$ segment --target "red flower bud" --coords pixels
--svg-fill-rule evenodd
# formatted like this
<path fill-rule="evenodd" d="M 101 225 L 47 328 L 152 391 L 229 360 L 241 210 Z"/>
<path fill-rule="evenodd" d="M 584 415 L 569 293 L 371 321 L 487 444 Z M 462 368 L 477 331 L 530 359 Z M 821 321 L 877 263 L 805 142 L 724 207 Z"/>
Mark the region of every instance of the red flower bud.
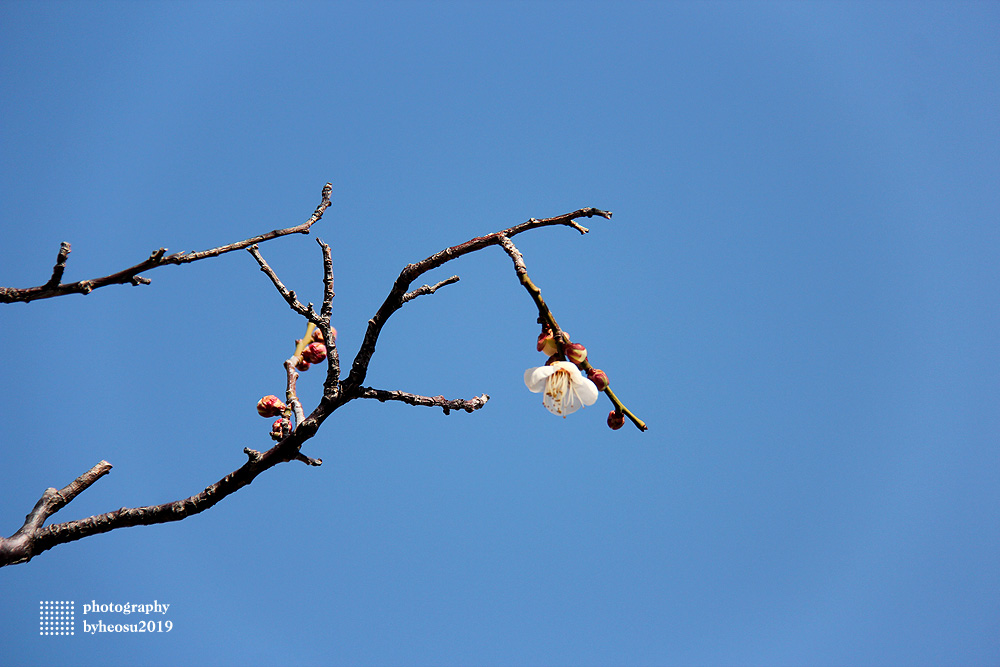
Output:
<path fill-rule="evenodd" d="M 317 328 L 313 330 L 312 337 L 313 342 L 323 343 L 324 341 L 323 335 L 320 329 Z M 335 341 L 337 336 L 337 332 L 334 327 L 330 327 L 332 337 Z"/>
<path fill-rule="evenodd" d="M 583 345 L 576 343 L 569 343 L 565 346 L 565 350 L 568 360 L 577 365 L 582 364 L 587 358 L 587 350 Z"/>
<path fill-rule="evenodd" d="M 286 409 L 286 405 L 274 395 L 263 396 L 257 404 L 257 412 L 263 417 L 273 417 L 278 416 Z"/>
<path fill-rule="evenodd" d="M 326 358 L 327 354 L 325 345 L 323 343 L 313 342 L 302 351 L 302 359 L 309 363 L 320 363 Z"/>
<path fill-rule="evenodd" d="M 624 413 L 613 410 L 609 412 L 607 422 L 609 427 L 613 430 L 618 430 L 624 425 L 625 419 Z"/>
<path fill-rule="evenodd" d="M 281 440 L 284 436 L 286 428 L 290 426 L 290 425 L 287 419 L 278 419 L 273 423 L 271 432 L 270 434 L 271 438 L 277 441 Z"/>
<path fill-rule="evenodd" d="M 539 335 L 536 346 L 537 351 L 542 352 L 547 355 L 551 356 L 558 352 L 558 347 L 551 331 L 548 330 Z"/>
<path fill-rule="evenodd" d="M 603 391 L 609 386 L 609 379 L 605 372 L 599 369 L 593 369 L 593 368 L 587 371 L 587 376 L 597 387 L 598 391 Z"/>
<path fill-rule="evenodd" d="M 310 367 L 310 363 L 301 358 L 300 358 L 298 362 L 295 367 L 298 371 L 307 371 Z"/>

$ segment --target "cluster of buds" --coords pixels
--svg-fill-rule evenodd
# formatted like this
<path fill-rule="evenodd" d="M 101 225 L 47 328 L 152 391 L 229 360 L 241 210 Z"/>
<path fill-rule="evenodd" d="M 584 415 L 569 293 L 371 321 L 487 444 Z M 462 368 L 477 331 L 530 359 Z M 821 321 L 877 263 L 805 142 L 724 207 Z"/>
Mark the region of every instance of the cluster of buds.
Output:
<path fill-rule="evenodd" d="M 260 416 L 267 418 L 279 417 L 273 422 L 270 435 L 273 440 L 280 441 L 291 432 L 290 410 L 288 406 L 275 395 L 267 395 L 258 400 L 257 411 Z M 296 340 L 297 362 L 295 368 L 300 371 L 308 370 L 311 364 L 323 362 L 327 357 L 327 352 L 322 331 L 311 326 L 307 330 L 309 341 Z M 337 332 L 335 328 L 330 327 L 331 337 L 336 340 Z M 295 401 L 292 395 L 291 400 Z"/>
<path fill-rule="evenodd" d="M 561 331 L 562 347 L 551 327 L 546 322 L 542 322 L 542 330 L 537 339 L 536 349 L 549 357 L 546 366 L 550 367 L 555 366 L 564 371 L 569 380 L 560 384 L 558 380 L 562 375 L 557 371 L 553 373 L 541 372 L 541 369 L 529 369 L 525 376 L 525 381 L 531 391 L 545 391 L 547 398 L 545 404 L 550 410 L 564 416 L 576 409 L 574 400 L 567 401 L 569 408 L 564 410 L 561 404 L 565 399 L 561 398 L 567 391 L 558 391 L 563 384 L 570 388 L 574 387 L 583 404 L 588 405 L 596 400 L 597 392 L 602 392 L 608 389 L 609 381 L 607 374 L 602 370 L 591 367 L 587 360 L 588 356 L 587 349 L 581 344 L 571 342 L 567 332 Z M 614 410 L 609 413 L 608 426 L 615 431 L 623 426 L 625 415 L 621 412 Z M 597 391 L 590 397 L 591 389 L 587 389 L 585 384 L 591 384 Z M 586 371 L 586 380 L 582 376 L 580 370 Z"/>
<path fill-rule="evenodd" d="M 556 361 L 568 360 L 577 366 L 583 368 L 588 356 L 587 349 L 582 344 L 570 342 L 569 334 L 565 331 L 561 332 L 564 343 L 563 350 L 561 351 L 553 331 L 547 323 L 542 323 L 542 331 L 538 337 L 536 346 L 536 350 L 550 356 L 546 364 L 550 365 Z M 597 387 L 598 391 L 604 391 L 609 385 L 608 376 L 603 370 L 592 368 L 585 368 L 587 376 Z"/>
<path fill-rule="evenodd" d="M 299 359 L 296 365 L 296 369 L 300 371 L 305 371 L 309 369 L 312 364 L 320 363 L 326 359 L 327 355 L 327 351 L 324 341 L 322 332 L 318 329 L 314 329 L 311 336 L 312 342 L 307 345 L 299 355 Z M 337 330 L 331 326 L 331 334 L 335 341 L 337 334 Z"/>
<path fill-rule="evenodd" d="M 554 333 L 547 323 L 543 323 L 543 328 L 537 340 L 536 349 L 550 357 L 549 362 L 560 360 L 567 360 L 578 366 L 582 365 L 587 359 L 587 350 L 583 345 L 571 342 L 568 332 L 560 331 L 564 345 L 561 351 Z"/>

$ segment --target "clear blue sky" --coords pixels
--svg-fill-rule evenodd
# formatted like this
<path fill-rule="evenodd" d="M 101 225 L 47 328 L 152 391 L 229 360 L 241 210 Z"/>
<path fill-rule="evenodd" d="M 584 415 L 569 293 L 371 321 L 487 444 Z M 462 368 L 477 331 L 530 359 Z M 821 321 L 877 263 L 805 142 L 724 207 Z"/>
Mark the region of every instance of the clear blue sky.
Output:
<path fill-rule="evenodd" d="M 341 354 L 353 359 L 367 323 L 403 265 L 477 235 L 589 205 L 614 210 L 613 221 L 590 220 L 590 235 L 553 227 L 516 239 L 557 318 L 651 430 L 606 428 L 607 400 L 562 420 L 548 413 L 522 383 L 524 369 L 540 364 L 533 307 L 499 248 L 457 261 L 428 277 L 463 280 L 401 309 L 386 328 L 367 379 L 375 387 L 466 398 L 486 392 L 493 400 L 475 415 L 356 400 L 330 418 L 305 450 L 324 466 L 282 465 L 208 512 L 176 524 L 126 529 L 57 547 L 29 563 L 0 570 L 0 623 L 4 664 L 685 665 L 996 665 L 1000 660 L 1000 279 L 1000 3 L 153 3 L 1 2 L 0 7 L 0 286 L 31 286 L 47 281 L 61 240 L 73 243 L 66 280 L 105 276 L 166 245 L 171 251 L 204 249 L 306 220 L 331 180 L 334 205 L 313 231 L 333 246 Z M 304 328 L 245 252 L 148 273 L 153 283 L 0 308 L 0 402 L 5 405 L 0 474 L 0 533 L 11 535 L 47 486 L 61 487 L 104 458 L 115 469 L 53 518 L 60 522 L 128 506 L 159 504 L 195 493 L 244 463 L 243 447 L 267 448 L 269 424 L 253 412 L 260 395 L 283 392 L 281 363 Z M 170 603 L 171 634 L 82 636 L 81 616 L 82 603 L 152 602 Z M 320 253 L 313 239 L 296 235 L 261 247 L 288 286 L 317 303 L 322 294 Z M 38 637 L 39 600 L 76 600 L 77 636 Z M 311 371 L 299 386 L 309 407 L 319 396 L 320 374 Z"/>

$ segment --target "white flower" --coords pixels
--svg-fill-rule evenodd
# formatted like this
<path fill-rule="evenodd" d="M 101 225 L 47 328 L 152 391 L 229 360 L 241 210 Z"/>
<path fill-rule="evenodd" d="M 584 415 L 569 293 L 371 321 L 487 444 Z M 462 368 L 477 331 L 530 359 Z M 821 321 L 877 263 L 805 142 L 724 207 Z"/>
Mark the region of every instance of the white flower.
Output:
<path fill-rule="evenodd" d="M 525 372 L 524 381 L 530 391 L 537 393 L 544 391 L 543 404 L 552 413 L 563 417 L 576 411 L 584 405 L 591 405 L 595 403 L 599 393 L 595 384 L 584 376 L 574 363 L 563 361 L 556 361 L 549 365 L 529 369 Z"/>

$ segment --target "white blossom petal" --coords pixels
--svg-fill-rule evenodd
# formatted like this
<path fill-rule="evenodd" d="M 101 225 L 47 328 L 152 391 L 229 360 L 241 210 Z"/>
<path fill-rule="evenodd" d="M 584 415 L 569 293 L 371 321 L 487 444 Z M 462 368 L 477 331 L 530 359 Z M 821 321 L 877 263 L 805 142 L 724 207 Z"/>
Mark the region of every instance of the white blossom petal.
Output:
<path fill-rule="evenodd" d="M 528 369 L 524 377 L 526 386 L 534 393 L 544 391 L 543 404 L 551 413 L 564 417 L 578 410 L 585 405 L 592 405 L 597 399 L 599 392 L 595 384 L 583 375 L 574 363 L 563 361 L 557 361 L 545 366 Z"/>
<path fill-rule="evenodd" d="M 524 375 L 524 380 L 527 387 L 531 392 L 536 393 L 542 392 L 545 388 L 546 382 L 551 375 L 556 372 L 556 368 L 552 366 L 543 366 L 541 367 L 531 368 L 526 371 Z"/>
<path fill-rule="evenodd" d="M 588 406 L 594 404 L 597 400 L 600 393 L 595 383 L 581 374 L 580 380 L 574 384 L 575 390 L 583 404 Z"/>

